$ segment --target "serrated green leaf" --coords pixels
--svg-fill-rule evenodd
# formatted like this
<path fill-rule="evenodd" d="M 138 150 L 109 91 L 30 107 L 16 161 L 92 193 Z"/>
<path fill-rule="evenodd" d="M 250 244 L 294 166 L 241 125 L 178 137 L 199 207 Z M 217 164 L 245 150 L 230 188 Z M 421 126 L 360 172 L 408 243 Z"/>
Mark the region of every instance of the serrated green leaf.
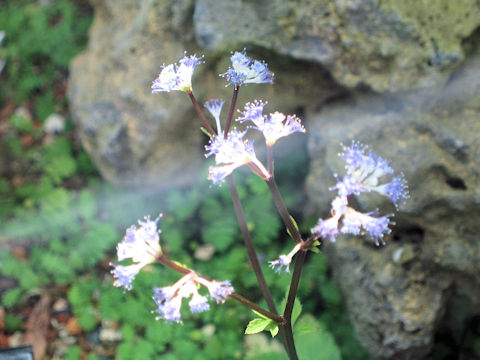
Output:
<path fill-rule="evenodd" d="M 52 180 L 57 183 L 66 178 L 70 177 L 75 173 L 76 169 L 76 163 L 74 159 L 68 154 L 64 155 L 60 155 L 56 157 L 51 159 L 44 167 L 45 172 L 49 175 Z"/>
<path fill-rule="evenodd" d="M 269 330 L 271 334 L 272 338 L 276 336 L 278 334 L 279 330 L 279 326 L 274 322 L 272 322 L 267 328 L 267 330 Z"/>
<path fill-rule="evenodd" d="M 5 292 L 2 298 L 2 303 L 4 307 L 12 307 L 16 305 L 17 305 L 20 300 L 23 290 L 20 288 L 12 288 Z"/>
<path fill-rule="evenodd" d="M 255 334 L 260 332 L 264 330 L 269 326 L 272 321 L 271 319 L 258 318 L 250 321 L 245 331 L 245 334 Z"/>

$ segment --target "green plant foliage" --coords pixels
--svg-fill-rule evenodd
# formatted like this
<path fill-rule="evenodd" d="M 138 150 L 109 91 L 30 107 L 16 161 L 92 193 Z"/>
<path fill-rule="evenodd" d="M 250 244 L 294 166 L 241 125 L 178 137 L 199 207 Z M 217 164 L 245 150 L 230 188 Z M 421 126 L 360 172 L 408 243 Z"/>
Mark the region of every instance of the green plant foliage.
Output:
<path fill-rule="evenodd" d="M 72 286 L 68 292 L 68 299 L 72 307 L 73 313 L 77 318 L 79 325 L 86 331 L 91 331 L 98 325 L 98 318 L 97 311 L 93 304 L 95 290 L 101 286 L 96 278 L 92 279 L 82 279 L 78 281 Z"/>
<path fill-rule="evenodd" d="M 43 155 L 40 162 L 38 164 L 39 169 L 43 169 L 48 177 L 55 183 L 58 183 L 71 176 L 76 172 L 76 164 L 75 160 L 72 156 L 72 146 L 71 142 L 64 138 L 56 138 L 55 141 L 43 148 Z"/>
<path fill-rule="evenodd" d="M 4 250 L 0 250 L 0 260 L 1 272 L 3 276 L 10 277 L 18 280 L 21 288 L 25 290 L 28 289 L 33 289 L 37 288 L 43 284 L 43 282 L 40 275 L 36 273 L 26 261 L 19 260 L 11 256 L 8 252 Z"/>
<path fill-rule="evenodd" d="M 32 119 L 22 115 L 16 114 L 15 114 L 10 117 L 9 122 L 13 129 L 20 132 L 29 133 L 33 134 L 36 133 L 36 130 L 33 123 Z"/>
<path fill-rule="evenodd" d="M 82 351 L 80 347 L 76 345 L 74 345 L 68 349 L 64 356 L 64 360 L 79 360 L 81 359 Z"/>
<path fill-rule="evenodd" d="M 87 29 L 91 22 L 90 10 L 86 12 L 69 0 L 59 0 L 51 2 L 44 6 L 35 1 L 15 1 L 5 2 L 0 13 L 0 23 L 7 34 L 0 55 L 8 61 L 4 71 L 6 79 L 0 90 L 0 98 L 13 97 L 19 104 L 33 95 L 40 89 L 54 89 L 56 84 L 67 69 L 70 59 L 81 50 L 86 41 Z"/>
<path fill-rule="evenodd" d="M 22 293 L 22 289 L 18 288 L 13 288 L 8 290 L 3 294 L 2 301 L 3 306 L 8 307 L 12 307 L 16 305 L 20 300 Z"/>
<path fill-rule="evenodd" d="M 74 268 L 72 268 L 68 261 L 68 259 L 61 255 L 51 252 L 47 252 L 42 250 L 38 248 L 34 248 L 32 252 L 32 263 L 36 270 L 47 275 L 53 279 L 57 284 L 62 285 L 67 284 L 75 278 L 75 273 Z"/>
<path fill-rule="evenodd" d="M 237 224 L 235 219 L 231 216 L 227 216 L 227 217 L 219 215 L 216 219 L 210 221 L 209 226 L 204 228 L 202 232 L 202 237 L 205 243 L 213 244 L 216 249 L 223 252 L 232 245 L 237 235 L 237 230 L 236 228 Z"/>
<path fill-rule="evenodd" d="M 5 328 L 10 332 L 15 332 L 13 331 L 21 330 L 22 326 L 22 320 L 18 317 L 15 315 L 6 313 L 8 314 L 5 315 L 4 322 Z"/>
<path fill-rule="evenodd" d="M 270 319 L 266 318 L 258 318 L 251 320 L 248 324 L 245 333 L 247 335 L 256 334 L 263 331 L 270 331 L 272 337 L 276 336 L 278 332 L 278 327 L 274 321 Z"/>
<path fill-rule="evenodd" d="M 43 122 L 48 116 L 55 112 L 56 108 L 56 104 L 53 93 L 51 89 L 49 89 L 42 94 L 38 96 L 35 105 L 35 113 L 37 117 Z"/>
<path fill-rule="evenodd" d="M 323 325 L 319 322 L 310 314 L 304 314 L 298 321 L 294 329 L 294 335 L 297 351 L 299 355 L 299 359 L 306 360 L 310 359 L 341 360 L 341 355 L 340 350 L 336 343 L 332 334 L 327 331 Z"/>

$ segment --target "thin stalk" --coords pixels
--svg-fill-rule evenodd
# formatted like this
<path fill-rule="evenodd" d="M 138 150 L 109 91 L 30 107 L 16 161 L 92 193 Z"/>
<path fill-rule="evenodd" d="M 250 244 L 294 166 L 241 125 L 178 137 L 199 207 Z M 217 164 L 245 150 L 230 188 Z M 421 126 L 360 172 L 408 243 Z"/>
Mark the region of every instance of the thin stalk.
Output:
<path fill-rule="evenodd" d="M 293 334 L 291 323 L 290 321 L 287 321 L 285 326 L 283 327 L 285 331 L 285 336 L 287 344 L 289 350 L 287 352 L 288 355 L 290 360 L 298 360 L 298 357 L 295 346 Z"/>
<path fill-rule="evenodd" d="M 192 270 L 188 269 L 169 259 L 163 254 L 162 254 L 156 258 L 162 264 L 177 272 L 184 274 L 188 274 L 192 272 Z"/>
<path fill-rule="evenodd" d="M 296 243 L 299 244 L 303 243 L 301 236 L 290 215 L 285 205 L 282 197 L 277 186 L 273 176 L 269 179 L 265 180 L 271 192 L 276 206 L 290 234 L 293 238 Z"/>
<path fill-rule="evenodd" d="M 229 185 L 231 196 L 234 206 L 238 222 L 244 241 L 248 256 L 261 290 L 263 296 L 270 311 L 274 314 L 278 314 L 270 291 L 263 274 L 247 225 L 242 205 L 239 198 L 237 189 L 232 175 L 227 177 Z M 279 334 L 286 351 L 290 355 L 291 350 L 286 336 L 285 327 L 283 326 L 279 326 Z"/>
<path fill-rule="evenodd" d="M 298 359 L 295 346 L 292 328 L 291 324 L 292 318 L 292 314 L 301 274 L 302 269 L 306 255 L 306 251 L 300 251 L 295 258 L 295 264 L 293 273 L 287 297 L 287 301 L 285 309 L 283 316 L 286 322 L 285 331 L 286 340 L 289 348 L 291 349 L 292 356 L 289 353 L 290 359 Z"/>
<path fill-rule="evenodd" d="M 232 123 L 234 110 L 235 109 L 238 96 L 239 89 L 240 88 L 235 85 L 229 110 L 225 127 L 224 133 L 224 137 L 227 138 L 228 133 Z"/>
<path fill-rule="evenodd" d="M 187 91 L 187 95 L 188 94 L 199 117 L 206 129 L 210 134 L 212 136 L 216 134 L 215 130 L 213 129 L 205 117 L 202 111 L 200 106 L 197 101 L 192 91 Z"/>
<path fill-rule="evenodd" d="M 287 323 L 291 323 L 291 319 L 293 308 L 298 287 L 300 280 L 302 269 L 305 259 L 306 255 L 306 251 L 300 251 L 295 258 L 295 262 L 294 269 L 287 298 L 287 301 L 284 313 L 284 317 Z"/>
<path fill-rule="evenodd" d="M 268 145 L 267 146 L 267 169 L 269 173 L 273 175 L 274 174 L 273 167 L 273 147 Z"/>
<path fill-rule="evenodd" d="M 231 298 L 236 300 L 241 303 L 254 310 L 271 319 L 276 322 L 280 325 L 285 323 L 285 319 L 280 315 L 271 312 L 266 310 L 254 303 L 242 296 L 236 293 L 234 293 L 230 295 Z"/>
<path fill-rule="evenodd" d="M 262 271 L 247 225 L 242 205 L 241 204 L 236 186 L 233 178 L 231 175 L 227 177 L 231 195 L 239 226 L 242 234 L 249 259 L 258 281 L 261 291 L 270 311 L 277 313 L 277 311 L 271 294 Z"/>

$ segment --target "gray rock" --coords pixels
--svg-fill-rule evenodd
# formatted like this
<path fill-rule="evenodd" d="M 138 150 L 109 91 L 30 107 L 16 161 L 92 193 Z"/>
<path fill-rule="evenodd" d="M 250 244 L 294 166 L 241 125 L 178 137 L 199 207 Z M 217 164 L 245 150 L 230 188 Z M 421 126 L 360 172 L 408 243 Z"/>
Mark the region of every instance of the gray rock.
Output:
<path fill-rule="evenodd" d="M 447 1 L 427 2 L 412 2 L 368 0 L 357 0 L 243 1 L 198 0 L 195 7 L 194 20 L 196 39 L 202 46 L 213 49 L 227 49 L 238 44 L 254 44 L 279 53 L 321 64 L 331 72 L 336 81 L 349 89 L 365 85 L 376 91 L 394 92 L 415 87 L 428 87 L 445 82 L 456 66 L 460 65 L 465 58 L 464 42 L 480 24 L 480 5 L 473 0 L 460 4 Z"/>
<path fill-rule="evenodd" d="M 448 86 L 431 91 L 393 97 L 366 95 L 359 96 L 346 103 L 340 103 L 311 116 L 309 146 L 311 164 L 308 185 L 309 196 L 324 213 L 328 211 L 333 194 L 327 190 L 334 182 L 333 173 L 342 174 L 343 165 L 337 154 L 340 150 L 340 143 L 349 144 L 352 139 L 358 140 L 386 159 L 391 159 L 393 168 L 404 173 L 410 187 L 411 198 L 396 216 L 396 225 L 386 247 L 375 248 L 370 241 L 346 237 L 326 246 L 338 284 L 344 295 L 359 338 L 372 355 L 378 358 L 401 359 L 420 358 L 430 350 L 436 326 L 444 316 L 448 304 L 458 297 L 466 297 L 477 303 L 480 295 L 480 224 L 478 220 L 480 213 L 480 144 L 477 137 L 480 132 L 479 110 L 480 94 L 478 83 L 480 71 L 480 54 L 478 50 L 467 63 L 452 76 Z M 372 196 L 356 197 L 358 207 L 366 212 L 379 207 L 384 213 L 395 211 L 387 198 Z"/>
<path fill-rule="evenodd" d="M 174 179 L 179 183 L 185 182 L 198 165 L 201 136 L 197 131 L 183 131 L 191 126 L 193 112 L 188 108 L 187 97 L 181 93 L 153 96 L 149 86 L 158 73 L 163 62 L 175 61 L 183 54 L 184 45 L 178 42 L 170 32 L 170 12 L 163 11 L 159 3 L 149 0 L 138 2 L 94 1 L 95 19 L 90 31 L 90 42 L 87 50 L 72 62 L 68 93 L 73 117 L 84 146 L 104 176 L 113 183 L 128 185 L 149 184 L 162 184 L 168 179 Z"/>

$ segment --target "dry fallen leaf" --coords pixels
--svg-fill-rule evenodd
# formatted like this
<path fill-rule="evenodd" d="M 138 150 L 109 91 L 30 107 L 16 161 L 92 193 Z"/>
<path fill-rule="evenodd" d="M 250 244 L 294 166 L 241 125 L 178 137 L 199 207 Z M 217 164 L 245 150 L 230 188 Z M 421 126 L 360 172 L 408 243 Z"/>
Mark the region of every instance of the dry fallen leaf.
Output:
<path fill-rule="evenodd" d="M 46 338 L 50 320 L 50 304 L 51 300 L 49 294 L 44 294 L 34 308 L 28 318 L 25 329 L 25 333 L 22 344 L 27 345 L 33 345 L 34 358 L 40 360 L 44 358 L 47 350 L 47 340 Z"/>

